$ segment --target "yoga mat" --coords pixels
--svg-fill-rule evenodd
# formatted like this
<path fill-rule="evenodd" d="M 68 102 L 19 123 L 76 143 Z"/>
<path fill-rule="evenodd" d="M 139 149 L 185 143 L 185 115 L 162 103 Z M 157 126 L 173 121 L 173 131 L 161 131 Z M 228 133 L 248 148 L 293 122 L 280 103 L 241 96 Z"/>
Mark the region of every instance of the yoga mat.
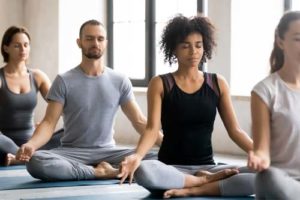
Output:
<path fill-rule="evenodd" d="M 23 189 L 44 188 L 53 187 L 66 187 L 77 186 L 98 185 L 119 184 L 119 180 L 115 179 L 101 180 L 91 180 L 71 181 L 65 181 L 49 182 L 45 182 L 34 178 L 30 176 L 17 176 L 15 177 L 0 177 L 0 190 L 4 190 Z"/>
<path fill-rule="evenodd" d="M 24 165 L 12 165 L 14 166 L 10 166 L 4 167 L 6 166 L 0 166 L 0 170 L 11 170 L 22 169 L 26 169 L 26 166 Z"/>
<path fill-rule="evenodd" d="M 73 196 L 65 197 L 45 198 L 40 198 L 36 199 L 36 197 L 34 200 L 99 200 L 103 199 L 116 200 L 135 200 L 139 199 L 148 200 L 154 199 L 159 200 L 163 200 L 163 198 L 152 197 L 149 193 L 142 191 L 140 192 L 136 192 L 116 193 L 108 193 L 100 195 L 93 195 Z M 176 198 L 176 199 L 181 200 L 254 200 L 254 197 L 184 197 L 180 198 Z M 21 199 L 24 200 L 32 200 L 34 199 Z"/>
<path fill-rule="evenodd" d="M 149 193 L 144 191 L 140 191 L 142 192 L 135 192 L 117 193 L 108 193 L 100 195 L 92 195 L 74 196 L 64 197 L 46 198 L 39 198 L 37 199 L 35 197 L 34 200 L 101 200 L 130 200 L 147 199 L 147 196 L 149 196 Z M 20 199 L 23 200 L 33 200 L 33 199 Z"/>

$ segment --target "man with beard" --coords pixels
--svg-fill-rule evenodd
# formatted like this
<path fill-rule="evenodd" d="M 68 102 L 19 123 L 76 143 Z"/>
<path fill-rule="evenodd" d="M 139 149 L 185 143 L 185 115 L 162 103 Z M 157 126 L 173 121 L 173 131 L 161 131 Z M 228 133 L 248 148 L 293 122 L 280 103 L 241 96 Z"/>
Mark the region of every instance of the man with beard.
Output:
<path fill-rule="evenodd" d="M 113 167 L 121 162 L 125 156 L 132 154 L 135 150 L 116 147 L 113 137 L 113 120 L 120 105 L 123 111 L 139 134 L 143 134 L 145 129 L 146 119 L 140 110 L 134 98 L 132 87 L 129 79 L 107 67 L 105 68 L 103 55 L 107 45 L 106 32 L 103 24 L 95 20 L 89 20 L 81 26 L 77 43 L 82 52 L 82 61 L 78 66 L 63 74 L 57 76 L 47 96 L 49 102 L 45 116 L 43 120 L 37 128 L 29 141 L 20 147 L 16 157 L 20 160 L 26 162 L 28 172 L 34 177 L 46 181 L 71 180 L 96 179 L 103 178 L 115 178 L 119 175 L 119 170 Z M 51 150 L 37 150 L 50 139 L 61 114 L 63 116 L 64 124 L 64 134 L 61 139 L 61 146 Z M 157 154 L 151 153 L 145 159 L 155 159 Z M 158 139 L 158 144 L 162 139 L 162 133 Z"/>

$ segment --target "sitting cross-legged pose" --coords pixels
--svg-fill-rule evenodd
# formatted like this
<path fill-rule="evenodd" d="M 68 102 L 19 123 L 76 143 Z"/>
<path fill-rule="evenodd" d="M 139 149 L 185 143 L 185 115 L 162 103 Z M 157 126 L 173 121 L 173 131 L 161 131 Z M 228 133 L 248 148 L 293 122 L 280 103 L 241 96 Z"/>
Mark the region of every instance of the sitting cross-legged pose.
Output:
<path fill-rule="evenodd" d="M 299 115 L 300 111 L 300 18 L 300 11 L 291 11 L 284 14 L 279 23 L 275 31 L 274 47 L 270 58 L 271 70 L 271 74 L 255 86 L 251 94 L 251 102 L 252 122 L 254 150 L 249 153 L 248 162 L 249 167 L 258 172 L 255 183 L 257 199 L 271 200 L 275 199 L 290 200 L 298 199 L 300 195 L 300 119 Z"/>
<path fill-rule="evenodd" d="M 20 146 L 28 141 L 31 137 L 35 128 L 33 120 L 34 114 L 34 109 L 37 104 L 37 95 L 38 91 L 45 98 L 51 84 L 49 79 L 45 73 L 38 69 L 31 69 L 26 66 L 26 62 L 29 56 L 30 50 L 30 36 L 27 30 L 23 27 L 11 26 L 6 31 L 2 39 L 1 48 L 1 52 L 6 65 L 0 69 L 0 165 L 11 165 L 24 163 L 15 159 L 15 155 Z M 60 134 L 57 133 L 43 148 L 47 149 L 59 146 L 60 142 Z"/>
<path fill-rule="evenodd" d="M 162 34 L 161 47 L 166 59 L 170 64 L 178 62 L 178 69 L 174 72 L 155 77 L 150 81 L 148 91 L 148 121 L 145 134 L 141 137 L 135 153 L 124 160 L 121 166 L 121 183 L 129 176 L 130 181 L 134 178 L 137 183 L 153 192 L 163 192 L 165 198 L 180 196 L 215 195 L 230 196 L 253 195 L 254 180 L 255 174 L 245 167 L 226 165 L 215 165 L 211 139 L 217 109 L 221 117 L 231 139 L 245 151 L 252 150 L 252 140 L 239 126 L 232 104 L 227 82 L 222 76 L 215 74 L 199 71 L 199 65 L 210 59 L 215 42 L 213 35 L 214 27 L 206 17 L 195 17 L 189 18 L 179 15 L 169 21 Z M 157 136 L 157 132 L 161 127 L 164 135 L 158 155 L 158 160 L 140 161 L 153 145 Z"/>
<path fill-rule="evenodd" d="M 17 154 L 17 159 L 26 161 L 27 170 L 33 177 L 47 181 L 60 180 L 75 180 L 109 178 L 116 178 L 119 173 L 119 169 L 114 167 L 120 163 L 124 158 L 135 151 L 127 148 L 116 147 L 113 137 L 113 127 L 115 115 L 120 107 L 139 134 L 143 134 L 146 126 L 146 118 L 142 113 L 134 97 L 132 86 L 129 79 L 104 65 L 104 59 L 103 55 L 107 45 L 106 31 L 102 23 L 95 20 L 89 20 L 82 24 L 79 33 L 79 37 L 77 43 L 82 52 L 82 61 L 78 66 L 56 77 L 47 96 L 49 102 L 46 113 L 44 118 L 35 131 L 32 138 L 28 142 L 21 146 Z M 58 120 L 61 115 L 63 116 L 64 126 L 64 131 L 61 141 L 61 146 L 57 148 L 49 150 L 36 150 L 47 142 L 51 137 Z M 157 158 L 157 153 L 150 153 L 145 157 L 153 159 Z M 158 144 L 162 139 L 162 134 L 158 132 L 159 136 L 157 139 Z"/>

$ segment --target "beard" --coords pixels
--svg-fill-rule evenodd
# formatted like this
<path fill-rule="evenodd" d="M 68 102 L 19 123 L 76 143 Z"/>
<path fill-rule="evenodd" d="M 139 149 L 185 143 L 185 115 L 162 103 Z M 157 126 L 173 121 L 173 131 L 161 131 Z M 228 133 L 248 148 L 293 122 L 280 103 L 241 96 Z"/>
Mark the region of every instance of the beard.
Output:
<path fill-rule="evenodd" d="M 102 57 L 103 53 L 99 50 L 95 51 L 94 49 L 87 49 L 89 50 L 84 51 L 86 50 L 82 50 L 83 55 L 90 59 L 98 59 Z"/>

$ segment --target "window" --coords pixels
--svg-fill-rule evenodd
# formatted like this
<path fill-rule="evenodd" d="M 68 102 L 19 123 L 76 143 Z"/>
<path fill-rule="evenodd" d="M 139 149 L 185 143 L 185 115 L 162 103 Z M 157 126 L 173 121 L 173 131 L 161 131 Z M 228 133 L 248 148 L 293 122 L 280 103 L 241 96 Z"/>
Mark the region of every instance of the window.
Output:
<path fill-rule="evenodd" d="M 113 40 L 114 41 L 113 46 L 114 54 L 113 61 L 113 66 L 115 70 L 122 72 L 126 74 L 133 79 L 145 79 L 145 0 L 131 0 L 127 1 L 121 0 L 114 0 L 113 2 L 115 6 L 113 8 L 113 27 L 114 31 Z M 138 9 L 131 10 L 136 7 Z"/>

